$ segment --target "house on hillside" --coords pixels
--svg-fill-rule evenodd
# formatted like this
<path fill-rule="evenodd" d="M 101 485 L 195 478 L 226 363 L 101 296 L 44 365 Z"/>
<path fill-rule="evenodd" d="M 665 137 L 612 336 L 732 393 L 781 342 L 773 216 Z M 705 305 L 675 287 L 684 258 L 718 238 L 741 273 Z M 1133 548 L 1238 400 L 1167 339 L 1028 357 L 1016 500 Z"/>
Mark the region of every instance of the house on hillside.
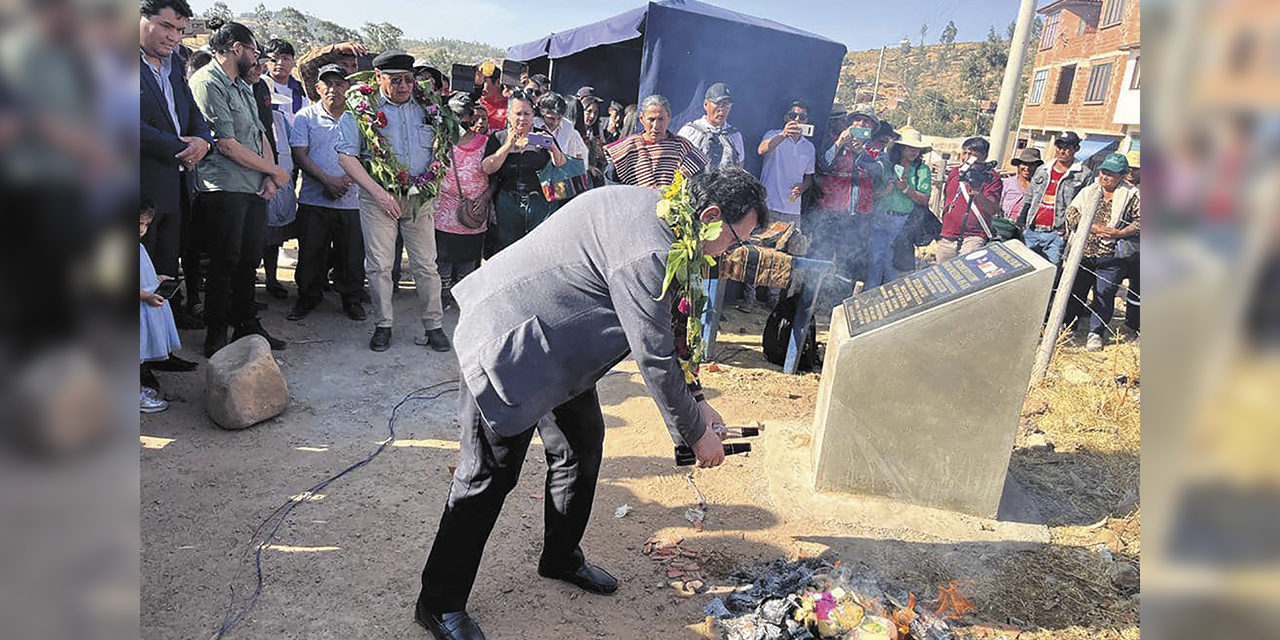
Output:
<path fill-rule="evenodd" d="M 1140 0 L 1055 0 L 1037 11 L 1043 15 L 1043 26 L 1031 80 L 1018 130 L 1015 152 L 1029 145 L 1047 151 L 1061 131 L 1074 131 L 1084 139 L 1078 159 L 1085 160 L 1106 151 L 1127 152 L 1140 149 Z"/>

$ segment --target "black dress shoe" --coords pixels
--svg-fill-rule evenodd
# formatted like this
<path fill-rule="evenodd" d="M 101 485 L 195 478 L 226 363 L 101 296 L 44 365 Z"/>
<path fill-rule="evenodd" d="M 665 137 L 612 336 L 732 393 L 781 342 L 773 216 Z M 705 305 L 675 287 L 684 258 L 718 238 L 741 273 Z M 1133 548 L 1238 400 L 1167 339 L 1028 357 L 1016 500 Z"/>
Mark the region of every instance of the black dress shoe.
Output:
<path fill-rule="evenodd" d="M 441 352 L 447 352 L 451 350 L 451 343 L 448 337 L 441 328 L 426 330 L 425 335 L 430 346 L 434 351 Z"/>
<path fill-rule="evenodd" d="M 356 301 L 351 301 L 349 302 L 344 302 L 343 307 L 344 311 L 350 319 L 357 321 L 364 321 L 367 317 L 366 311 L 360 303 Z"/>
<path fill-rule="evenodd" d="M 269 294 L 278 299 L 287 299 L 288 295 L 288 290 L 278 282 L 268 282 L 265 287 L 266 290 Z"/>
<path fill-rule="evenodd" d="M 212 357 L 215 353 L 228 344 L 225 326 L 219 328 L 206 327 L 206 334 L 203 346 L 203 353 L 206 358 Z"/>
<path fill-rule="evenodd" d="M 198 330 L 204 328 L 203 320 L 197 316 L 188 313 L 182 309 L 175 307 L 173 312 L 176 328 L 183 330 Z"/>
<path fill-rule="evenodd" d="M 182 359 L 171 354 L 166 360 L 153 362 L 149 363 L 151 369 L 162 371 L 179 372 L 186 372 L 191 371 L 197 368 L 197 363 Z"/>
<path fill-rule="evenodd" d="M 283 350 L 287 347 L 287 343 L 283 340 L 271 336 L 262 326 L 259 320 L 255 318 L 246 322 L 236 329 L 231 339 L 232 342 L 249 335 L 259 335 L 266 339 L 272 350 Z"/>
<path fill-rule="evenodd" d="M 309 303 L 299 300 L 290 311 L 286 317 L 288 320 L 295 321 L 303 319 L 313 311 L 317 305 L 313 303 Z"/>
<path fill-rule="evenodd" d="M 373 336 L 371 337 L 369 345 L 370 349 L 376 352 L 381 352 L 389 349 L 391 338 L 391 327 L 376 327 Z"/>
<path fill-rule="evenodd" d="M 436 614 L 425 613 L 419 609 L 415 609 L 415 619 L 417 623 L 427 629 L 436 640 L 486 640 L 484 633 L 465 611 Z"/>
<path fill-rule="evenodd" d="M 615 593 L 618 588 L 618 580 L 606 571 L 584 562 L 577 570 L 563 572 L 553 572 L 546 569 L 540 564 L 538 570 L 540 576 L 565 581 L 575 585 L 589 592 L 602 595 L 609 595 Z"/>

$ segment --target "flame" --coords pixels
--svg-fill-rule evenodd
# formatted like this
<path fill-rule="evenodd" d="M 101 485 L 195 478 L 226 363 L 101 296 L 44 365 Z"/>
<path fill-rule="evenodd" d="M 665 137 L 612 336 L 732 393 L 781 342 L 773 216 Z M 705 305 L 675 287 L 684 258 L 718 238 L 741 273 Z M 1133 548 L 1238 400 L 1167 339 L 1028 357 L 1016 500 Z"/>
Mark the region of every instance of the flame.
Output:
<path fill-rule="evenodd" d="M 939 607 L 935 615 L 954 620 L 958 620 L 968 613 L 976 611 L 976 608 L 970 600 L 960 592 L 960 588 L 963 583 L 962 581 L 952 581 L 946 586 L 939 585 Z"/>

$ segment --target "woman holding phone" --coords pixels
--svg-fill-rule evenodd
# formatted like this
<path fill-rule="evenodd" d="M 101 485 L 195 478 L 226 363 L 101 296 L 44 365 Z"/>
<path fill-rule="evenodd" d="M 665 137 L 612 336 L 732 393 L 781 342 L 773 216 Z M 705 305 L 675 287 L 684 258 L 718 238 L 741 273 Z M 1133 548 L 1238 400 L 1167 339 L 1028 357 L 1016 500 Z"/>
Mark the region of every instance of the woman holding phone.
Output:
<path fill-rule="evenodd" d="M 551 134 L 534 130 L 534 107 L 532 97 L 519 89 L 513 92 L 507 103 L 507 128 L 492 135 L 487 142 L 481 168 L 484 173 L 497 179 L 497 193 L 495 207 L 497 222 L 498 250 L 508 247 L 522 238 L 549 216 L 553 209 L 542 194 L 538 173 L 550 163 L 560 167 L 568 160 Z"/>

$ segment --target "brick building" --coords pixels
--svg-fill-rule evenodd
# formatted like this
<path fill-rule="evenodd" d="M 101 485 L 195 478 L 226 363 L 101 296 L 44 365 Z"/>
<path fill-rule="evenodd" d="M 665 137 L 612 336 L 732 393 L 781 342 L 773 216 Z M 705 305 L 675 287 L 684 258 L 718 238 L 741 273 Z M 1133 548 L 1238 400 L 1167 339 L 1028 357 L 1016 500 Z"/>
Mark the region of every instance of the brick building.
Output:
<path fill-rule="evenodd" d="M 1042 15 L 1043 27 L 1027 97 L 1019 125 L 1016 145 L 1018 149 L 1030 145 L 1046 151 L 1060 132 L 1073 130 L 1084 139 L 1079 157 L 1084 159 L 1105 151 L 1117 150 L 1123 152 L 1140 149 L 1140 0 L 1054 0 L 1037 11 Z"/>

